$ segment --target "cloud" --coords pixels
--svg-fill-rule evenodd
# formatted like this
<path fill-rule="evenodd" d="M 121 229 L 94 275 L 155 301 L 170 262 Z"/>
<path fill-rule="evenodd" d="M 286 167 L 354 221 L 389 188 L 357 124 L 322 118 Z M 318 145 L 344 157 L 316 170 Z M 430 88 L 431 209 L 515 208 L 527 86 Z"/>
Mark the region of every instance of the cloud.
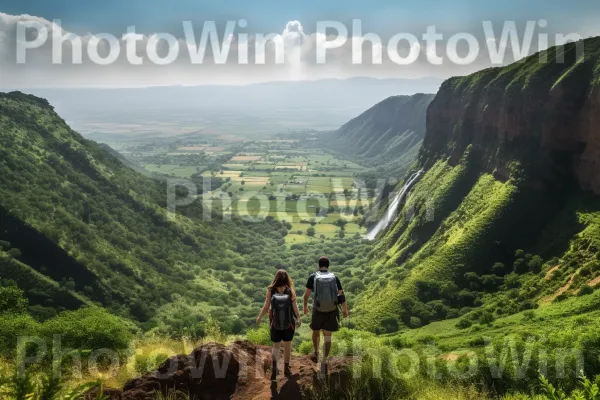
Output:
<path fill-rule="evenodd" d="M 301 23 L 296 20 L 294 20 L 287 23 L 282 35 L 286 43 L 297 46 L 301 46 L 303 43 L 306 35 L 305 35 L 303 27 Z"/>

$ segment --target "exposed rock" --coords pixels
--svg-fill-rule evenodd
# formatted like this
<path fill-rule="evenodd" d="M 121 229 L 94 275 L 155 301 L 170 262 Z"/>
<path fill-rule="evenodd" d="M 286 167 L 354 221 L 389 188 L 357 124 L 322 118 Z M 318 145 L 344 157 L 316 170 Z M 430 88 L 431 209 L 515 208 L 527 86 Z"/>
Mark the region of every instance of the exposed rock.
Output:
<path fill-rule="evenodd" d="M 319 389 L 324 382 L 319 376 L 317 366 L 306 356 L 293 356 L 291 365 L 293 376 L 287 378 L 283 376 L 283 364 L 280 360 L 278 380 L 274 385 L 270 380 L 271 356 L 269 347 L 254 345 L 246 341 L 239 341 L 227 346 L 216 344 L 209 344 L 196 349 L 188 356 L 175 356 L 161 364 L 157 370 L 125 384 L 122 391 L 108 390 L 109 400 L 154 400 L 157 391 L 165 393 L 170 390 L 181 391 L 193 399 L 208 400 L 237 399 L 241 400 L 266 399 L 302 399 L 308 391 Z M 333 359 L 330 363 L 328 382 L 332 384 L 343 385 L 348 382 L 349 376 L 345 368 L 352 359 L 347 357 Z"/>
<path fill-rule="evenodd" d="M 508 179 L 511 174 L 511 162 L 518 161 L 533 185 L 560 187 L 576 182 L 580 188 L 600 194 L 600 91 L 598 86 L 600 70 L 600 37 L 577 43 L 551 49 L 504 68 L 490 68 L 467 77 L 453 78 L 445 82 L 429 109 L 427 119 L 427 130 L 420 156 L 421 163 L 427 167 L 440 157 L 449 158 L 452 163 L 457 162 L 470 144 L 478 153 L 483 168 L 500 179 Z M 539 62 L 546 56 L 547 62 Z M 584 56 L 579 55 L 584 47 Z"/>

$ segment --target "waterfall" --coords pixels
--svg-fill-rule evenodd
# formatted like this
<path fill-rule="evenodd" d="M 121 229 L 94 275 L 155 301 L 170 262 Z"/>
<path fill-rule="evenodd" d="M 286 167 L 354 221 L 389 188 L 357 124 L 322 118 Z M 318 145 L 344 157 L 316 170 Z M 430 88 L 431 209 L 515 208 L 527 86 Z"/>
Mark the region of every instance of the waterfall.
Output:
<path fill-rule="evenodd" d="M 377 235 L 382 231 L 387 228 L 390 223 L 395 219 L 399 205 L 404 201 L 407 194 L 410 189 L 416 182 L 423 172 L 423 170 L 421 170 L 411 176 L 403 187 L 394 197 L 388 208 L 379 222 L 367 233 L 366 238 L 368 240 L 374 240 Z"/>

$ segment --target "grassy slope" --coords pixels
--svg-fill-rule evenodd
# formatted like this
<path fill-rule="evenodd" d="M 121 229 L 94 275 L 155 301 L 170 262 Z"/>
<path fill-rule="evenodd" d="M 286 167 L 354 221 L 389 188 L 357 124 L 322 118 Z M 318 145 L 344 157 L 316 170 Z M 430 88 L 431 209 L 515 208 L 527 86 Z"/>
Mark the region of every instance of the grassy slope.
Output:
<path fill-rule="evenodd" d="M 374 283 L 358 302 L 356 313 L 358 327 L 373 329 L 402 314 L 402 302 L 407 298 L 418 298 L 418 281 L 434 281 L 442 285 L 452 283 L 461 288 L 467 286 L 464 273 L 492 274 L 492 267 L 497 261 L 507 262 L 508 273 L 512 271 L 515 251 L 521 248 L 542 256 L 543 271 L 521 271 L 516 278 L 501 276 L 500 279 L 514 278 L 515 283 L 499 285 L 498 293 L 483 294 L 476 304 L 493 313 L 496 306 L 528 300 L 532 305 L 552 308 L 554 298 L 563 293 L 559 300 L 576 295 L 587 285 L 596 283 L 600 268 L 598 264 L 599 228 L 598 212 L 600 199 L 576 190 L 560 163 L 554 170 L 546 168 L 553 157 L 532 140 L 511 143 L 498 140 L 478 123 L 493 121 L 492 115 L 510 113 L 511 107 L 526 107 L 536 96 L 541 99 L 556 90 L 579 98 L 589 87 L 589 73 L 598 64 L 600 39 L 591 39 L 585 42 L 586 52 L 583 58 L 575 59 L 576 44 L 566 47 L 566 63 L 540 63 L 540 54 L 508 67 L 485 70 L 467 77 L 452 79 L 446 82 L 430 110 L 449 100 L 461 114 L 453 120 L 438 121 L 434 132 L 428 132 L 418 164 L 428 170 L 413 190 L 402 215 L 409 212 L 411 204 L 415 206 L 415 217 L 410 220 L 399 218 L 380 239 L 373 253 L 373 266 L 367 268 L 367 280 Z M 526 123 L 534 133 L 549 121 L 536 111 Z M 542 189 L 538 183 L 552 176 L 546 173 L 555 173 L 552 184 L 565 180 L 559 192 L 552 188 Z M 490 175 L 500 167 L 509 178 L 502 182 Z M 551 61 L 562 51 L 554 47 L 543 54 Z M 433 210 L 435 220 L 427 221 L 427 209 Z M 428 115 L 429 123 L 442 116 Z M 520 309 L 508 307 L 510 314 Z M 553 270 L 547 280 L 544 275 Z M 520 104 L 511 104 L 512 98 Z"/>
<path fill-rule="evenodd" d="M 393 243 L 382 259 L 373 270 L 373 276 L 383 277 L 372 291 L 365 293 L 358 305 L 358 326 L 365 328 L 376 326 L 384 319 L 400 314 L 401 300 L 406 297 L 416 297 L 416 280 L 435 280 L 439 282 L 452 282 L 469 270 L 472 263 L 481 261 L 481 252 L 473 252 L 473 248 L 485 248 L 493 235 L 506 208 L 510 205 L 516 189 L 512 184 L 495 181 L 490 175 L 484 175 L 479 178 L 464 199 L 456 209 L 448 210 L 448 206 L 456 201 L 451 198 L 468 177 L 467 166 L 461 165 L 453 168 L 443 163 L 439 163 L 418 183 L 408 203 L 421 201 L 422 207 L 414 206 L 419 211 L 409 223 L 402 217 L 389 231 L 383 239 L 383 243 Z M 439 226 L 429 230 L 434 232 L 423 244 L 419 245 L 424 239 L 418 235 L 429 236 L 425 230 L 429 224 Z M 435 220 L 427 223 L 427 209 L 432 203 L 435 216 Z M 391 270 L 390 279 L 385 279 Z M 402 266 L 396 265 L 403 259 Z M 381 245 L 376 251 L 382 251 Z M 391 235 L 395 240 L 388 239 Z M 449 214 L 439 215 L 445 212 Z"/>

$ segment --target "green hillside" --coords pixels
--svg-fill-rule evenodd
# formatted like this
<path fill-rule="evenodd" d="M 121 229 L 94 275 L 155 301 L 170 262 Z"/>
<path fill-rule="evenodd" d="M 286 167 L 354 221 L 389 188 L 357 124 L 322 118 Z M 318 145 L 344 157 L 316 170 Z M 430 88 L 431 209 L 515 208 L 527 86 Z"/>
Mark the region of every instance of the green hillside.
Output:
<path fill-rule="evenodd" d="M 119 316 L 133 320 L 144 329 L 176 335 L 186 332 L 201 335 L 206 321 L 212 317 L 227 332 L 239 333 L 251 325 L 264 298 L 264 291 L 277 267 L 287 267 L 296 279 L 304 280 L 313 269 L 315 260 L 328 248 L 338 249 L 336 263 L 350 263 L 356 256 L 354 239 L 340 240 L 333 243 L 289 248 L 285 246 L 286 227 L 272 218 L 260 223 L 251 223 L 240 219 L 224 220 L 216 213 L 206 222 L 200 201 L 177 209 L 178 215 L 169 215 L 166 210 L 167 179 L 152 179 L 133 170 L 105 146 L 89 141 L 70 129 L 45 100 L 19 93 L 0 94 L 0 241 L 0 278 L 7 284 L 12 282 L 24 290 L 33 316 L 42 321 L 66 310 L 74 310 L 84 306 L 100 306 Z"/>
<path fill-rule="evenodd" d="M 600 243 L 600 198 L 588 191 L 589 183 L 581 171 L 582 155 L 593 149 L 593 136 L 586 136 L 586 127 L 578 125 L 579 131 L 565 131 L 565 126 L 573 126 L 582 120 L 596 92 L 595 67 L 599 62 L 599 39 L 585 41 L 585 57 L 576 58 L 577 44 L 548 50 L 545 55 L 549 61 L 564 54 L 565 63 L 541 62 L 545 57 L 535 55 L 522 62 L 503 68 L 489 69 L 464 78 L 454 78 L 446 82 L 429 108 L 427 131 L 415 170 L 424 168 L 426 173 L 412 191 L 400 217 L 379 239 L 371 255 L 373 266 L 369 268 L 367 279 L 374 282 L 357 303 L 357 326 L 383 333 L 415 328 L 440 320 L 460 318 L 464 328 L 476 323 L 482 315 L 491 320 L 527 310 L 553 308 L 559 301 L 593 292 L 600 279 L 599 249 Z M 579 107 L 564 107 L 571 102 Z"/>
<path fill-rule="evenodd" d="M 395 96 L 384 100 L 350 121 L 324 139 L 325 146 L 329 149 L 368 167 L 381 167 L 393 174 L 403 174 L 414 161 L 422 142 L 425 131 L 425 121 L 427 109 L 434 96 L 430 94 L 418 94 L 411 96 Z"/>

